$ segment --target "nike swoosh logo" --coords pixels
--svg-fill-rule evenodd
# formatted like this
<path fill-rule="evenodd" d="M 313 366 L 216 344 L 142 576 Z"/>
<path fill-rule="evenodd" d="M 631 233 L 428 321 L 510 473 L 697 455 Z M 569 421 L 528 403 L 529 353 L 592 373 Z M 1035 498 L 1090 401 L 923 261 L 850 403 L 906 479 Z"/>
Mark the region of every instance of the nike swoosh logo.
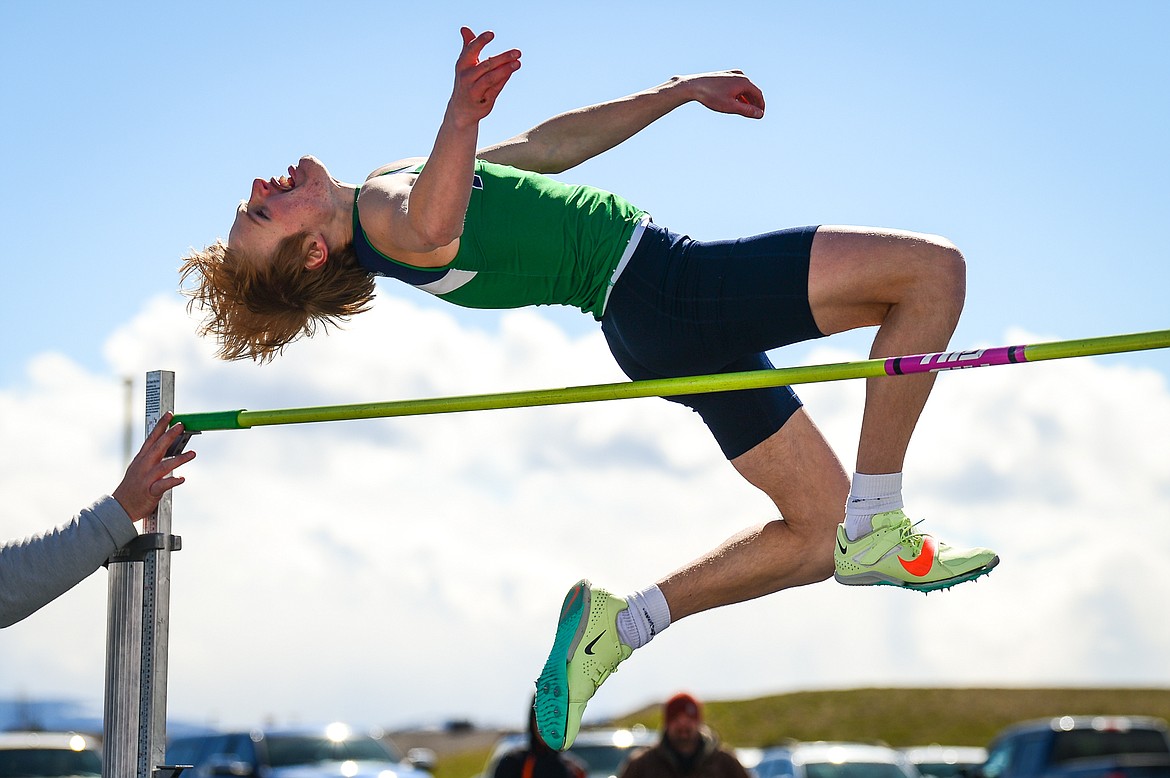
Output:
<path fill-rule="evenodd" d="M 928 536 L 923 539 L 923 543 L 919 553 L 914 559 L 906 560 L 899 557 L 899 562 L 908 573 L 916 577 L 921 577 L 926 575 L 930 570 L 933 564 L 935 553 L 935 540 Z"/>
<path fill-rule="evenodd" d="M 593 655 L 596 653 L 592 650 L 597 643 L 605 633 L 605 631 L 603 631 L 587 645 L 584 650 L 584 653 L 588 655 Z"/>
<path fill-rule="evenodd" d="M 841 554 L 843 555 L 847 554 L 847 549 L 845 545 L 841 541 L 838 535 L 837 542 L 837 546 Z"/>

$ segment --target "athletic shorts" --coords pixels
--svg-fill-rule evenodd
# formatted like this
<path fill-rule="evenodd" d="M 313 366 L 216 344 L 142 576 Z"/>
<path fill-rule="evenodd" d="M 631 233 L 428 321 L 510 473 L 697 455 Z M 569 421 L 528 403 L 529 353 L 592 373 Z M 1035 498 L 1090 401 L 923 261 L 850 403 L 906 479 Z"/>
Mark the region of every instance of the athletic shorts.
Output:
<path fill-rule="evenodd" d="M 698 241 L 650 223 L 614 286 L 602 319 L 602 329 L 617 363 L 631 379 L 638 380 L 770 369 L 772 364 L 764 352 L 779 347 L 824 336 L 814 322 L 808 298 L 808 279 L 811 246 L 817 227 L 790 229 L 732 241 Z M 802 404 L 790 386 L 673 396 L 666 399 L 684 404 L 699 413 L 729 460 L 740 456 L 778 431 Z"/>

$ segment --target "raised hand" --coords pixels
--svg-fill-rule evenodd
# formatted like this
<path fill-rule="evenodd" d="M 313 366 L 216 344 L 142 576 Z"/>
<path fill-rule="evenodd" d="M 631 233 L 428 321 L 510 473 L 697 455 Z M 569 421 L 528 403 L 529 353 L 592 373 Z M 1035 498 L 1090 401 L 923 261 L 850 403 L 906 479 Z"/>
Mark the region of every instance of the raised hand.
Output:
<path fill-rule="evenodd" d="M 161 417 L 130 464 L 122 481 L 112 494 L 134 522 L 152 514 L 163 494 L 170 489 L 183 483 L 185 478 L 170 475 L 172 471 L 195 457 L 195 451 L 187 451 L 175 456 L 167 457 L 167 451 L 176 442 L 183 432 L 182 424 L 167 427 L 173 415 L 168 412 Z"/>
<path fill-rule="evenodd" d="M 486 45 L 494 39 L 494 32 L 487 31 L 477 35 L 467 26 L 460 29 L 464 44 L 456 63 L 454 88 L 448 108 L 449 116 L 461 123 L 475 123 L 486 117 L 493 109 L 496 99 L 511 76 L 520 66 L 521 53 L 517 48 L 490 57 L 481 61 L 480 57 Z"/>

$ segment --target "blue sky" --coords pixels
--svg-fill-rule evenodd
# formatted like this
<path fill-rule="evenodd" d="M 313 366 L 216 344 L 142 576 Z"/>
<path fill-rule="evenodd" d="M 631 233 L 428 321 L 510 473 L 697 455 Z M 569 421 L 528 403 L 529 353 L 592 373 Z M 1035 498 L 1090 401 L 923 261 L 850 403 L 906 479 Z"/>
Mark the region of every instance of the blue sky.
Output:
<path fill-rule="evenodd" d="M 303 152 L 320 156 L 340 179 L 357 180 L 386 160 L 428 151 L 449 91 L 460 23 L 497 31 L 498 47 L 521 47 L 524 65 L 480 133 L 485 143 L 509 136 L 558 111 L 636 91 L 676 74 L 739 66 L 764 88 L 770 111 L 763 122 L 739 121 L 687 106 L 612 153 L 563 176 L 617 190 L 675 229 L 714 239 L 804 223 L 863 223 L 942 232 L 964 248 L 970 264 L 970 296 L 955 344 L 989 343 L 1011 324 L 1062 339 L 1166 327 L 1164 225 L 1167 215 L 1170 68 L 1162 35 L 1169 11 L 1159 2 L 1108 7 L 1082 3 L 722 3 L 651 3 L 635 13 L 627 4 L 597 3 L 587 11 L 557 4 L 444 4 L 291 2 L 278 4 L 5 4 L 0 40 L 6 185 L 0 193 L 0 212 L 9 228 L 0 315 L 9 338 L 0 380 L 15 379 L 28 356 L 51 349 L 98 368 L 103 335 L 152 295 L 175 290 L 178 257 L 226 232 L 232 208 L 254 177 L 279 174 Z M 584 332 L 593 323 L 570 312 L 552 313 Z"/>
<path fill-rule="evenodd" d="M 765 91 L 769 112 L 759 123 L 683 107 L 619 148 L 560 177 L 616 190 L 675 230 L 713 239 L 808 223 L 864 223 L 943 233 L 968 257 L 969 299 L 954 345 L 997 345 L 1168 328 L 1165 229 L 1170 212 L 1168 7 L 1161 3 L 708 3 L 474 4 L 468 3 L 193 4 L 2 4 L 0 12 L 3 268 L 0 323 L 7 336 L 0 365 L 0 536 L 15 537 L 56 523 L 114 484 L 121 473 L 122 377 L 176 369 L 180 410 L 261 409 L 620 381 L 592 320 L 573 311 L 463 312 L 387 283 L 376 306 L 345 332 L 294 347 L 274 365 L 218 364 L 182 309 L 175 272 L 182 253 L 222 235 L 253 177 L 279 175 L 304 152 L 320 156 L 338 178 L 356 182 L 381 163 L 428 151 L 449 93 L 460 24 L 497 31 L 492 51 L 520 47 L 524 62 L 480 132 L 484 144 L 510 136 L 559 111 L 630 93 L 680 73 L 740 67 Z M 690 414 L 657 400 L 567 408 L 205 435 L 175 503 L 184 550 L 174 566 L 171 710 L 187 720 L 238 725 L 336 718 L 387 725 L 448 715 L 511 724 L 539 667 L 564 589 L 584 573 L 621 592 L 638 589 L 773 509 L 734 476 Z M 1168 598 L 1170 357 L 1162 351 L 944 376 L 907 460 L 907 495 L 946 541 L 995 546 L 1005 561 L 988 581 L 931 599 L 821 585 L 682 621 L 603 689 L 591 711 L 618 714 L 686 687 L 708 697 L 859 685 L 1169 684 L 1170 627 L 1148 605 Z M 100 574 L 0 637 L 0 668 L 28 668 L 19 680 L 0 670 L 0 696 L 102 698 L 105 576 Z M 855 382 L 801 391 L 848 466 L 855 440 L 861 388 Z M 865 332 L 775 354 L 777 365 L 862 358 L 870 336 Z M 451 664 L 449 648 L 479 637 L 476 662 Z M 622 536 L 618 553 L 600 539 Z"/>

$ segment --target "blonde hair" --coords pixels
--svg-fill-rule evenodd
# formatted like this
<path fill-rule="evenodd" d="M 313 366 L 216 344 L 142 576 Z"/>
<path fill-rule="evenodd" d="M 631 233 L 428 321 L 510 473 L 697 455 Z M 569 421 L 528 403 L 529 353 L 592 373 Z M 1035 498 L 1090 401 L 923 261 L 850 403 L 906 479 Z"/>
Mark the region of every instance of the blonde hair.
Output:
<path fill-rule="evenodd" d="M 269 261 L 258 261 L 228 247 L 222 240 L 184 256 L 180 271 L 182 291 L 189 297 L 188 312 L 197 305 L 208 312 L 198 331 L 201 336 L 213 335 L 220 346 L 216 355 L 225 360 L 252 359 L 261 363 L 272 360 L 290 343 L 303 336 L 312 337 L 318 330 L 340 325 L 351 316 L 368 310 L 374 295 L 374 277 L 359 265 L 351 244 L 330 252 L 325 264 L 314 270 L 306 269 L 305 241 L 309 233 L 302 232 L 282 240 Z M 188 278 L 195 283 L 185 288 Z"/>

